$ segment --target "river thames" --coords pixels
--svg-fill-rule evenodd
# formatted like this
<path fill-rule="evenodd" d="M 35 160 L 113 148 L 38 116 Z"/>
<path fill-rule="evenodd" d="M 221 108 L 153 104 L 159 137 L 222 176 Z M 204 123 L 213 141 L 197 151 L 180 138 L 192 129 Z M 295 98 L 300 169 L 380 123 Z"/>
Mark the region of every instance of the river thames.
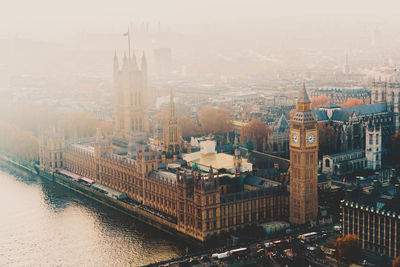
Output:
<path fill-rule="evenodd" d="M 34 175 L 8 169 L 0 167 L 0 266 L 139 266 L 184 255 L 187 246 L 177 239 L 135 220 L 128 216 L 94 201 L 52 182 Z"/>

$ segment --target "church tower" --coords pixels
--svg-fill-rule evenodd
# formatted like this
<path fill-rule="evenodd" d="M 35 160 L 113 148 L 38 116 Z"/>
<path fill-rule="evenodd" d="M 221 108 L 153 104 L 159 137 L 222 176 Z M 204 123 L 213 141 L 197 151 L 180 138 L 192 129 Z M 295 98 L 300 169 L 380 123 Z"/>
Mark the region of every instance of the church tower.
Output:
<path fill-rule="evenodd" d="M 169 108 L 169 112 L 168 123 L 167 127 L 164 127 L 165 130 L 164 135 L 164 139 L 165 139 L 164 143 L 168 152 L 173 154 L 180 151 L 181 149 L 181 129 L 179 126 L 176 114 L 174 99 L 172 89 L 171 90 Z"/>
<path fill-rule="evenodd" d="M 304 224 L 316 221 L 318 212 L 318 175 L 317 171 L 318 161 L 318 129 L 317 122 L 311 108 L 311 102 L 307 94 L 304 81 L 298 97 L 295 114 L 290 124 L 290 218 L 290 222 L 294 224 Z"/>

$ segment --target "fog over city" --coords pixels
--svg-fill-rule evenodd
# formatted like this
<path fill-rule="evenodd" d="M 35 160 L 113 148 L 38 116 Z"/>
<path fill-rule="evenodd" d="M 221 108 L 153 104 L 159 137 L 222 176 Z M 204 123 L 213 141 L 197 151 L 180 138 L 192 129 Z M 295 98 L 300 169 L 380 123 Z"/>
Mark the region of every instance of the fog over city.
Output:
<path fill-rule="evenodd" d="M 0 266 L 340 266 L 355 264 L 366 266 L 400 266 L 400 2 L 395 0 L 372 1 L 368 0 L 114 0 L 0 0 Z"/>
<path fill-rule="evenodd" d="M 121 54 L 126 50 L 126 40 L 121 36 L 130 25 L 133 29 L 133 43 L 138 51 L 147 50 L 151 61 L 152 50 L 161 47 L 170 47 L 173 52 L 174 71 L 180 72 L 184 68 L 192 75 L 191 68 L 195 64 L 203 65 L 211 64 L 225 75 L 238 75 L 243 69 L 257 67 L 258 71 L 246 70 L 252 73 L 265 71 L 265 75 L 273 75 L 272 71 L 286 68 L 282 64 L 295 67 L 297 71 L 307 71 L 307 64 L 318 64 L 317 60 L 311 57 L 310 53 L 319 55 L 320 60 L 324 57 L 328 57 L 336 63 L 341 64 L 348 50 L 353 64 L 362 60 L 359 55 L 370 49 L 373 42 L 374 31 L 380 31 L 382 46 L 394 49 L 399 43 L 398 14 L 398 3 L 394 1 L 383 1 L 378 4 L 374 1 L 319 1 L 315 0 L 297 1 L 230 1 L 226 0 L 216 1 L 97 1 L 93 0 L 79 1 L 53 1 L 49 0 L 27 1 L 14 1 L 4 0 L 2 3 L 0 32 L 1 84 L 6 85 L 10 76 L 33 73 L 52 75 L 80 74 L 90 72 L 102 77 L 110 76 L 110 64 L 115 50 Z M 371 56 L 376 60 L 388 56 L 382 50 Z M 239 56 L 247 58 L 245 64 L 238 59 Z M 278 62 L 268 62 L 278 57 Z M 152 69 L 155 64 L 148 64 Z"/>

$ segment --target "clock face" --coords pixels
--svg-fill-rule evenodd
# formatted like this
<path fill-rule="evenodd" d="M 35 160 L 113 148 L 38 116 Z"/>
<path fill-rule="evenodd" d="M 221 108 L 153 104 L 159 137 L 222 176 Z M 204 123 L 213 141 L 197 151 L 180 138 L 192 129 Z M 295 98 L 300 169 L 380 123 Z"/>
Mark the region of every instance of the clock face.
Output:
<path fill-rule="evenodd" d="M 294 144 L 298 144 L 299 142 L 299 135 L 297 133 L 293 133 L 292 136 L 292 143 Z"/>
<path fill-rule="evenodd" d="M 307 135 L 307 143 L 310 144 L 314 144 L 314 143 L 316 139 L 315 135 L 312 133 L 311 133 Z"/>

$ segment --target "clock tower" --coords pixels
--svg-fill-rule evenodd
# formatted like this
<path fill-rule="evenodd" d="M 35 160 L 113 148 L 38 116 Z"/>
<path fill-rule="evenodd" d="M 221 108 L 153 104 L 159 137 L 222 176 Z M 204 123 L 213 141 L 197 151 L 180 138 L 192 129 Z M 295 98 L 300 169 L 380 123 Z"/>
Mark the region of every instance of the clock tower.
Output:
<path fill-rule="evenodd" d="M 296 106 L 296 111 L 290 123 L 290 218 L 290 222 L 294 224 L 305 224 L 312 221 L 316 221 L 318 212 L 318 172 L 317 168 L 318 162 L 318 126 L 311 107 L 311 102 L 307 94 L 305 86 L 305 81 L 299 93 Z"/>

